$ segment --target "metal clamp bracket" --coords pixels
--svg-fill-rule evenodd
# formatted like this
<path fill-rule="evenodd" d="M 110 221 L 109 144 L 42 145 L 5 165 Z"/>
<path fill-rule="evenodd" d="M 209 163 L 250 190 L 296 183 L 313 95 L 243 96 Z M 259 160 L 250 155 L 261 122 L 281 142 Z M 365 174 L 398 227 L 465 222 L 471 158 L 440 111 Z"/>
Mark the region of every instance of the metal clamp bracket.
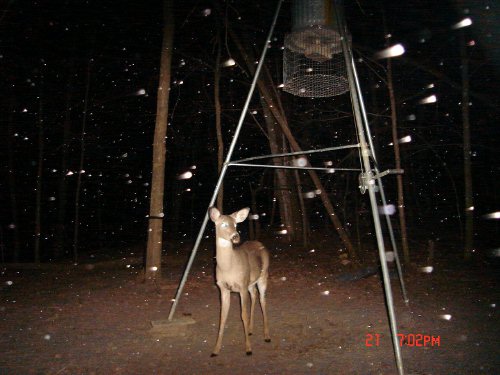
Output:
<path fill-rule="evenodd" d="M 381 172 L 378 173 L 373 176 L 374 179 L 377 179 L 385 176 L 391 174 L 403 174 L 405 170 L 401 169 L 388 169 L 388 170 Z"/>
<path fill-rule="evenodd" d="M 372 180 L 371 175 L 371 173 L 360 173 L 359 178 L 359 187 L 361 194 L 365 194 L 365 193 L 368 188 L 369 181 Z"/>
<path fill-rule="evenodd" d="M 359 176 L 359 187 L 362 195 L 363 194 L 364 194 L 368 188 L 370 184 L 374 184 L 375 180 L 390 174 L 403 174 L 405 170 L 401 169 L 388 169 L 388 170 L 375 174 L 374 175 L 372 171 L 368 172 L 361 173 Z"/>

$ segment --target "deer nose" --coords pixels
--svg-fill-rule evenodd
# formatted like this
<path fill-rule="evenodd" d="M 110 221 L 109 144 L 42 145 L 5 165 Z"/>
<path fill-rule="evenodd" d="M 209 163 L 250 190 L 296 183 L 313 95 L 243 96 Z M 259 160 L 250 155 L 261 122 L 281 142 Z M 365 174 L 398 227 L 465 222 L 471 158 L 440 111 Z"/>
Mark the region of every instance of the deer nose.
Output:
<path fill-rule="evenodd" d="M 232 234 L 230 238 L 231 238 L 231 242 L 235 244 L 238 244 L 240 241 L 240 236 L 238 232 L 234 232 L 236 233 Z"/>

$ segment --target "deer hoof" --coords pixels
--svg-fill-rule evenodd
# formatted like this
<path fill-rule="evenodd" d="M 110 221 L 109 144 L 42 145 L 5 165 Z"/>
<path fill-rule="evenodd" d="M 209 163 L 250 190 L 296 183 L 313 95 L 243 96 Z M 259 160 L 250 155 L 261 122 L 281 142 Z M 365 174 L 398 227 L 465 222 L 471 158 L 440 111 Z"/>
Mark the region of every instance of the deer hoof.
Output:
<path fill-rule="evenodd" d="M 246 354 L 248 356 L 252 355 L 252 351 L 247 351 Z"/>
<path fill-rule="evenodd" d="M 215 357 L 219 354 L 213 353 L 209 356 L 211 357 Z"/>
<path fill-rule="evenodd" d="M 270 339 L 265 339 L 265 342 L 269 343 L 270 341 L 271 343 L 271 339 L 269 338 Z"/>

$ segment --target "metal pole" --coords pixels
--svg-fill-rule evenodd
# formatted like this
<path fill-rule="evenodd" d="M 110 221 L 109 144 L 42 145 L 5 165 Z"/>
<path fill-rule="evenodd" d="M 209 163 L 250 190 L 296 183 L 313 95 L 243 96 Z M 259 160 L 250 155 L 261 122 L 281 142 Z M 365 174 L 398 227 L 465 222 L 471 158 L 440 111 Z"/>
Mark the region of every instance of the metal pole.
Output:
<path fill-rule="evenodd" d="M 376 175 L 379 175 L 375 150 L 373 144 L 369 124 L 361 90 L 356 67 L 353 62 L 352 69 L 356 90 L 359 100 L 360 109 L 362 116 L 364 126 L 367 136 L 371 152 L 371 156 L 374 162 Z M 404 282 L 401 264 L 399 256 L 399 251 L 396 244 L 394 233 L 391 221 L 388 215 L 386 215 L 386 222 L 389 234 L 397 268 L 399 279 L 404 301 L 407 305 L 409 301 Z M 387 204 L 382 179 L 378 176 L 377 181 L 380 191 L 382 202 L 385 208 Z"/>
<path fill-rule="evenodd" d="M 408 304 L 409 300 L 404 283 L 402 269 L 400 261 L 399 254 L 396 244 L 395 238 L 391 221 L 389 215 L 385 215 L 386 217 L 386 221 L 388 229 L 393 250 L 400 283 L 401 289 L 405 303 Z M 383 206 L 386 207 L 387 203 L 383 186 L 381 178 L 377 178 L 378 185 L 380 190 L 381 197 Z"/>
<path fill-rule="evenodd" d="M 398 372 L 400 375 L 404 375 L 404 371 L 399 343 L 396 319 L 394 309 L 392 292 L 389 274 L 385 252 L 385 248 L 375 193 L 374 188 L 375 182 L 369 159 L 370 151 L 366 142 L 365 137 L 361 123 L 357 124 L 360 119 L 359 112 L 358 98 L 355 92 L 351 91 L 351 97 L 353 104 L 354 111 L 358 113 L 356 121 L 361 147 L 361 153 L 364 167 L 367 174 L 368 189 L 377 242 L 382 271 L 384 290 L 386 296 L 390 327 Z M 350 63 L 354 65 L 354 61 L 350 58 Z M 348 66 L 348 73 L 352 68 Z M 349 74 L 351 79 L 353 74 Z"/>
<path fill-rule="evenodd" d="M 363 127 L 362 115 L 360 109 L 360 98 L 359 98 L 353 71 L 354 62 L 351 49 L 347 41 L 347 33 L 342 13 L 341 17 L 341 6 L 337 6 L 337 12 L 339 27 L 342 37 L 342 44 L 348 76 L 351 98 L 355 121 L 360 143 L 363 165 L 367 175 L 367 182 L 370 201 L 381 265 L 385 295 L 387 301 L 387 305 L 390 327 L 398 372 L 400 375 L 404 375 L 404 371 L 397 333 L 397 324 L 394 309 L 392 292 L 385 253 L 385 248 L 375 193 L 374 187 L 375 183 L 370 161 L 370 150 L 366 141 L 365 134 Z"/>
<path fill-rule="evenodd" d="M 265 41 L 262 53 L 248 94 L 243 108 L 229 149 L 213 194 L 208 207 L 213 206 L 230 162 L 233 153 L 246 115 L 258 80 L 259 75 L 263 65 L 269 44 L 271 40 L 283 0 L 279 0 L 269 32 Z M 208 221 L 208 209 L 205 214 L 203 222 L 197 237 L 188 262 L 181 280 L 168 317 L 169 322 L 173 319 L 174 314 L 179 301 L 185 284 L 204 232 Z"/>
<path fill-rule="evenodd" d="M 359 98 L 359 103 L 362 116 L 365 129 L 367 136 L 368 141 L 372 155 L 371 155 L 376 165 L 377 161 L 374 147 L 368 121 L 367 114 L 364 104 L 361 88 L 360 86 L 356 68 L 353 63 L 352 70 L 353 76 L 357 94 Z"/>

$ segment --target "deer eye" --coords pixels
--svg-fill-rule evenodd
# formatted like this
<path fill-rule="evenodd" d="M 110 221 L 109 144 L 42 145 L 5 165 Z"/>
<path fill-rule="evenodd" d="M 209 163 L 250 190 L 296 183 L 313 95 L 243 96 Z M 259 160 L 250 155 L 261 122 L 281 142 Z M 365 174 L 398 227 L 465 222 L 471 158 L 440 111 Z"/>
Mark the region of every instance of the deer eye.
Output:
<path fill-rule="evenodd" d="M 222 228 L 224 228 L 228 227 L 228 223 L 223 222 L 221 225 Z"/>

